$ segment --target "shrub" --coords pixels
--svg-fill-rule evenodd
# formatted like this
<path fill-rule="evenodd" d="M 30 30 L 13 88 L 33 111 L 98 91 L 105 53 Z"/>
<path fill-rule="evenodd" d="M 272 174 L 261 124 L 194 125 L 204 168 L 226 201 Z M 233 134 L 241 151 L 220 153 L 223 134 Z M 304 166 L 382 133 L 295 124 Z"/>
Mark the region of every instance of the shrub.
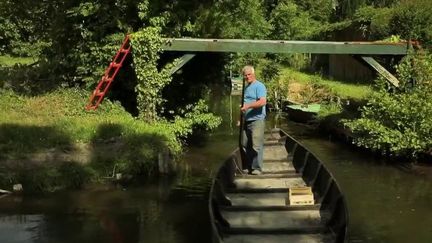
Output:
<path fill-rule="evenodd" d="M 429 153 L 432 146 L 432 55 L 423 53 L 416 56 L 408 56 L 397 68 L 397 72 L 401 85 L 401 89 L 390 92 L 382 79 L 378 80 L 378 85 L 379 91 L 371 96 L 367 105 L 362 108 L 361 118 L 357 120 L 348 120 L 344 122 L 354 132 L 355 136 L 354 142 L 360 146 L 380 151 L 385 154 L 400 156 L 406 156 L 413 159 L 417 158 L 420 153 Z M 413 88 L 412 83 L 416 83 Z"/>

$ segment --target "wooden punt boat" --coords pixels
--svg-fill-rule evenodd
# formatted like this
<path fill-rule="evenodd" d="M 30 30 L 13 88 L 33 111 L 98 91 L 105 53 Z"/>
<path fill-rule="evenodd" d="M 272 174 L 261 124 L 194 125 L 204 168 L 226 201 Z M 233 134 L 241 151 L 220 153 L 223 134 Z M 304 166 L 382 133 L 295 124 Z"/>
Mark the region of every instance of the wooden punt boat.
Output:
<path fill-rule="evenodd" d="M 209 207 L 213 236 L 213 242 L 240 242 L 249 243 L 256 242 L 277 243 L 282 242 L 303 243 L 326 242 L 336 243 L 347 242 L 348 211 L 345 199 L 332 175 L 318 158 L 310 152 L 302 145 L 282 130 L 274 129 L 266 135 L 264 154 L 264 173 L 260 175 L 250 175 L 241 173 L 242 164 L 241 155 L 238 149 L 221 165 L 212 183 L 209 200 Z M 311 186 L 314 199 L 314 205 L 292 205 L 287 202 L 289 188 Z"/>
<path fill-rule="evenodd" d="M 320 104 L 315 104 L 303 105 L 297 104 L 293 104 L 291 105 L 287 105 L 284 107 L 284 111 L 288 114 L 289 119 L 294 121 L 297 122 L 303 123 L 307 123 L 315 119 L 320 109 Z"/>

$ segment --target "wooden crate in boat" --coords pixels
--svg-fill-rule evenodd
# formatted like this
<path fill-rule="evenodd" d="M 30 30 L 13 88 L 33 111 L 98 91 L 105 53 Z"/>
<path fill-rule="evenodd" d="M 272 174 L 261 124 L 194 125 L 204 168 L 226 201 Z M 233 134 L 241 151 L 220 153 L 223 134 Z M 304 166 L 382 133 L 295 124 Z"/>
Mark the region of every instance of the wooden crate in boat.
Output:
<path fill-rule="evenodd" d="M 312 192 L 311 187 L 290 187 L 289 190 L 287 204 L 290 205 L 314 205 L 314 197 Z"/>

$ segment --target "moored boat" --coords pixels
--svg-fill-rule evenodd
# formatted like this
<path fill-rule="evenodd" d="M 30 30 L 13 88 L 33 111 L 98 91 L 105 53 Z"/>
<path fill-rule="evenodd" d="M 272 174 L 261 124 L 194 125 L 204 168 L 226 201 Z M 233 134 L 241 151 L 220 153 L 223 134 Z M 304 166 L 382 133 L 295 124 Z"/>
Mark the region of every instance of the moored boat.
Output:
<path fill-rule="evenodd" d="M 287 105 L 284 107 L 284 111 L 288 114 L 288 118 L 296 122 L 306 123 L 311 121 L 315 119 L 320 109 L 320 104 L 310 104 L 306 105 L 300 104 L 290 104 L 292 105 Z"/>
<path fill-rule="evenodd" d="M 264 154 L 264 173 L 260 175 L 242 174 L 242 157 L 238 149 L 234 151 L 219 169 L 213 181 L 210 192 L 209 207 L 213 236 L 213 242 L 292 242 L 303 243 L 324 242 L 339 243 L 347 241 L 348 212 L 345 199 L 335 179 L 320 160 L 302 145 L 282 130 L 274 129 L 266 135 Z M 294 190 L 299 188 L 304 189 L 310 188 L 313 202 L 304 204 L 295 204 L 290 196 Z"/>

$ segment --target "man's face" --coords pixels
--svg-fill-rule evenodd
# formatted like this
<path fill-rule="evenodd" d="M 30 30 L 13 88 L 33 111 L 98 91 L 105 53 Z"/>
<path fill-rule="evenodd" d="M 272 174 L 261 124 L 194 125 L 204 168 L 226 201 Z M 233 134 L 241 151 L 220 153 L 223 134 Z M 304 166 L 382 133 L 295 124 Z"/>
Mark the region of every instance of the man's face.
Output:
<path fill-rule="evenodd" d="M 255 81 L 255 74 L 251 72 L 253 71 L 250 70 L 245 70 L 243 73 L 243 77 L 248 83 L 252 83 L 251 82 Z"/>

